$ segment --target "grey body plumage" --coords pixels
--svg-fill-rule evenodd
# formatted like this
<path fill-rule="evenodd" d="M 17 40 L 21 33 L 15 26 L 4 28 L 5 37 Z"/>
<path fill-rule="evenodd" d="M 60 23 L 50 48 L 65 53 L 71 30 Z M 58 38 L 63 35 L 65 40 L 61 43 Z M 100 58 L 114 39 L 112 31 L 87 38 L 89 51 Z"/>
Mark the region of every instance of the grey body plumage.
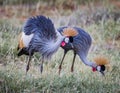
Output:
<path fill-rule="evenodd" d="M 48 18 L 43 17 L 45 16 L 37 16 L 35 17 L 29 18 L 24 25 L 23 30 L 27 36 L 28 35 L 29 35 L 33 33 L 34 35 L 28 47 L 28 49 L 29 53 L 34 52 L 38 52 L 42 55 L 42 59 L 47 59 L 51 58 L 52 54 L 58 50 L 56 49 L 58 49 L 63 38 L 61 38 L 63 37 L 59 38 L 56 31 L 55 30 L 54 25 L 50 19 Z M 54 46 L 55 44 L 59 44 L 55 46 Z"/>

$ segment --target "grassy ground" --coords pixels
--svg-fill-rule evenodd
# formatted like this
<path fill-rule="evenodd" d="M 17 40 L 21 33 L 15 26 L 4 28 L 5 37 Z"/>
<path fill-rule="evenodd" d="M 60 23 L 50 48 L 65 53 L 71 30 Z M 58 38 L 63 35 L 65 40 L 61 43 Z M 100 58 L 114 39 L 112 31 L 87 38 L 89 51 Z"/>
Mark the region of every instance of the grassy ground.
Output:
<path fill-rule="evenodd" d="M 70 19 L 72 20 L 74 19 L 75 23 L 72 21 L 75 24 L 70 24 L 72 25 L 76 25 L 83 28 L 84 29 L 88 32 L 89 32 L 93 40 L 93 42 L 90 50 L 88 55 L 88 59 L 92 61 L 93 61 L 94 57 L 101 55 L 102 55 L 109 59 L 111 67 L 110 69 L 105 72 L 105 77 L 104 77 L 98 72 L 92 72 L 91 68 L 84 65 L 78 57 L 76 59 L 74 67 L 74 71 L 72 74 L 70 71 L 70 66 L 71 68 L 73 54 L 72 51 L 69 52 L 64 61 L 62 68 L 61 74 L 59 76 L 58 72 L 58 68 L 63 54 L 63 50 L 60 48 L 58 52 L 54 55 L 50 62 L 45 62 L 44 65 L 44 70 L 42 74 L 40 73 L 39 68 L 40 61 L 39 60 L 39 54 L 37 54 L 33 57 L 30 69 L 26 76 L 25 68 L 26 70 L 27 57 L 23 56 L 19 58 L 16 56 L 17 52 L 17 50 L 16 52 L 18 34 L 21 32 L 21 28 L 23 21 L 15 16 L 11 18 L 6 18 L 0 19 L 0 93 L 114 93 L 120 93 L 120 88 L 119 90 L 120 84 L 120 51 L 120 21 L 115 21 L 112 18 L 103 22 L 103 20 L 96 21 L 98 22 L 96 23 L 94 19 L 90 24 L 81 23 L 81 17 L 80 17 L 83 12 L 82 13 L 80 9 L 76 10 L 72 13 L 72 12 L 68 10 L 66 15 L 61 15 L 58 12 L 54 11 L 53 16 L 50 16 L 56 27 L 62 26 L 71 23 Z M 62 14 L 63 14 L 63 10 L 62 9 Z M 74 17 L 76 18 L 75 20 Z"/>

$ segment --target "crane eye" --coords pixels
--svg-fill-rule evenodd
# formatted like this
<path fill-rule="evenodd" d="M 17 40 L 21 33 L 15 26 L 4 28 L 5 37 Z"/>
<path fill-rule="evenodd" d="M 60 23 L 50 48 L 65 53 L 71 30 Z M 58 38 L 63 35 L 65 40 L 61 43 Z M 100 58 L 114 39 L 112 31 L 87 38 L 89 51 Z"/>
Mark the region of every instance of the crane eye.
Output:
<path fill-rule="evenodd" d="M 72 44 L 73 41 L 73 37 L 71 36 L 70 35 L 69 39 Z"/>
<path fill-rule="evenodd" d="M 64 43 L 68 43 L 69 42 L 69 38 L 67 36 L 64 41 L 66 42 Z"/>
<path fill-rule="evenodd" d="M 99 65 L 101 66 L 97 66 L 97 71 L 105 71 L 105 66 L 103 65 Z"/>
<path fill-rule="evenodd" d="M 105 71 L 105 69 L 106 69 L 104 65 L 101 65 L 101 71 Z"/>

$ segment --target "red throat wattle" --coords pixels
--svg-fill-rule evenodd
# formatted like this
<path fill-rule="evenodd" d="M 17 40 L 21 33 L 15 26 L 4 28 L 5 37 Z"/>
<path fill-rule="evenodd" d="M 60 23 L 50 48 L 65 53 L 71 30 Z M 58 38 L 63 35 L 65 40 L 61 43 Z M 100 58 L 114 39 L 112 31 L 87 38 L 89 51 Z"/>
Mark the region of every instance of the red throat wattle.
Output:
<path fill-rule="evenodd" d="M 96 68 L 93 67 L 92 70 L 94 73 L 96 70 Z"/>
<path fill-rule="evenodd" d="M 62 41 L 61 45 L 63 48 L 66 44 L 64 41 Z"/>

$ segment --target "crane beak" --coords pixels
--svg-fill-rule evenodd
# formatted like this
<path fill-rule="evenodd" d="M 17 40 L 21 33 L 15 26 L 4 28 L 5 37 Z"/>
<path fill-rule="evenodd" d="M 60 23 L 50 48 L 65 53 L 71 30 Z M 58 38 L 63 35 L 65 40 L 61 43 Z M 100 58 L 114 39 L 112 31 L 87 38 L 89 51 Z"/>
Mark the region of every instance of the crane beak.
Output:
<path fill-rule="evenodd" d="M 104 71 L 100 71 L 100 72 L 104 77 L 105 75 Z"/>
<path fill-rule="evenodd" d="M 105 66 L 103 65 L 99 66 L 97 66 L 96 70 L 97 68 L 97 72 L 98 71 L 104 76 L 105 76 L 104 72 L 105 70 Z"/>

